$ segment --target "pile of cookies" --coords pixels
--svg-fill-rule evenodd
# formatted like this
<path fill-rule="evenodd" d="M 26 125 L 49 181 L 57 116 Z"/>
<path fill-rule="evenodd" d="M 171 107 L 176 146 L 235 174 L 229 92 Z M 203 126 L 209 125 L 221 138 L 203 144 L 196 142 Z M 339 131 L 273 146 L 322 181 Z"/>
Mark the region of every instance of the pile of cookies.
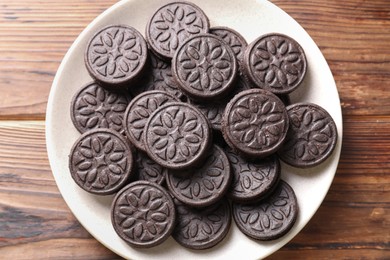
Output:
<path fill-rule="evenodd" d="M 210 27 L 209 19 L 199 7 L 189 2 L 175 2 L 160 7 L 151 17 L 146 28 L 146 41 L 140 32 L 128 25 L 110 25 L 96 32 L 87 45 L 85 55 L 85 65 L 93 80 L 75 94 L 71 104 L 71 117 L 75 127 L 82 134 L 73 146 L 69 156 L 69 169 L 74 180 L 85 191 L 99 195 L 116 194 L 111 207 L 111 220 L 116 233 L 132 247 L 150 247 L 158 245 L 171 236 L 180 244 L 191 249 L 207 249 L 219 243 L 229 231 L 232 215 L 239 229 L 248 236 L 258 240 L 271 240 L 281 237 L 291 229 L 298 215 L 298 205 L 293 189 L 280 178 L 280 159 L 295 167 L 311 167 L 320 164 L 333 152 L 337 139 L 336 126 L 330 115 L 320 106 L 309 103 L 290 104 L 288 94 L 295 90 L 303 80 L 308 66 L 303 49 L 295 40 L 285 35 L 274 33 L 263 35 L 248 45 L 243 37 L 236 31 L 226 27 Z"/>

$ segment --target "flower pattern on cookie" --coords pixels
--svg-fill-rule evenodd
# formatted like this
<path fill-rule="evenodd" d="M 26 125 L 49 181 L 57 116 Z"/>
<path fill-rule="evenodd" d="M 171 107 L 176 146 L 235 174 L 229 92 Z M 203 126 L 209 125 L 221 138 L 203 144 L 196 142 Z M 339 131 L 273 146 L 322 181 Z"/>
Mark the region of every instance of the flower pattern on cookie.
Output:
<path fill-rule="evenodd" d="M 190 96 L 196 99 L 206 98 L 210 98 L 227 94 L 232 88 L 237 71 L 237 63 L 233 50 L 224 41 L 215 35 L 207 34 L 203 34 L 192 38 L 183 44 L 178 50 L 172 62 L 172 70 L 179 83 L 179 87 Z"/>
<path fill-rule="evenodd" d="M 281 181 L 270 196 L 260 202 L 246 205 L 242 204 L 233 204 L 233 216 L 240 230 L 247 235 L 260 240 L 268 240 L 275 239 L 283 235 L 289 231 L 293 225 L 297 217 L 298 211 L 298 206 L 294 191 L 286 182 Z"/>
<path fill-rule="evenodd" d="M 72 149 L 70 156 L 70 170 L 73 178 L 80 187 L 92 193 L 100 194 L 104 195 L 113 193 L 123 186 L 130 177 L 133 162 L 131 153 L 127 144 L 123 137 L 116 133 L 110 130 L 100 129 L 102 130 L 94 130 L 87 132 L 79 138 Z"/>
<path fill-rule="evenodd" d="M 150 247 L 161 243 L 168 238 L 174 227 L 175 219 L 175 211 L 173 202 L 168 193 L 159 185 L 145 181 L 138 181 L 132 183 L 124 188 L 117 196 L 114 201 L 113 206 L 112 220 L 116 231 L 123 239 L 132 245 L 140 247 Z"/>
<path fill-rule="evenodd" d="M 146 30 L 147 37 L 152 49 L 160 55 L 166 58 L 172 58 L 176 50 L 184 41 L 193 36 L 200 33 L 206 33 L 209 29 L 209 24 L 208 19 L 201 9 L 193 4 L 189 3 L 185 3 L 170 3 L 158 9 L 151 19 L 147 27 L 147 32 Z"/>
<path fill-rule="evenodd" d="M 281 94 L 285 94 L 295 90 L 302 81 L 306 72 L 307 64 L 304 52 L 301 46 L 296 41 L 289 37 L 281 34 L 270 34 L 259 37 L 251 44 L 245 57 L 246 61 L 246 69 L 252 81 L 261 88 L 266 89 L 274 93 Z"/>
<path fill-rule="evenodd" d="M 242 92 L 234 97 L 232 101 L 229 103 L 228 108 L 225 112 L 224 117 L 226 127 L 225 134 L 229 139 L 229 141 L 235 144 L 239 150 L 251 154 L 256 154 L 265 156 L 271 153 L 281 145 L 286 135 L 288 127 L 288 119 L 287 112 L 283 103 L 274 94 L 258 89 L 253 89 Z"/>
<path fill-rule="evenodd" d="M 207 119 L 198 110 L 185 103 L 175 102 L 161 107 L 155 111 L 149 119 L 145 127 L 145 144 L 148 155 L 158 163 L 163 166 L 173 169 L 184 167 L 189 167 L 204 156 L 210 141 L 210 131 Z"/>
<path fill-rule="evenodd" d="M 317 105 L 309 103 L 298 103 L 287 107 L 290 120 L 290 125 L 285 142 L 279 152 L 282 160 L 294 166 L 303 167 L 315 166 L 325 160 L 333 151 L 337 141 L 337 131 L 336 126 L 331 116 L 321 107 Z"/>
<path fill-rule="evenodd" d="M 71 108 L 72 108 L 71 112 L 72 120 L 76 128 L 82 133 L 83 133 L 89 130 L 100 128 L 109 128 L 121 133 L 123 132 L 123 115 L 128 104 L 128 97 L 120 94 L 108 91 L 103 88 L 96 83 L 92 82 L 80 90 L 73 98 Z"/>
<path fill-rule="evenodd" d="M 96 34 L 94 36 L 89 43 L 86 55 L 86 60 L 87 68 L 91 74 L 101 81 L 110 84 L 118 84 L 123 83 L 136 76 L 138 72 L 142 70 L 146 61 L 147 55 L 147 50 L 146 43 L 141 34 L 132 27 L 117 25 L 106 27 Z"/>

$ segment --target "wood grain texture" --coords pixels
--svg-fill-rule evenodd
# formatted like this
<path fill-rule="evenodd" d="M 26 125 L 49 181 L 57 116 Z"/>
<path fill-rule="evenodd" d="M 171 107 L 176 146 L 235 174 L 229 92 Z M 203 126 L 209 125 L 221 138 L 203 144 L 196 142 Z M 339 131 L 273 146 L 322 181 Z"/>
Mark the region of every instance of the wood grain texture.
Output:
<path fill-rule="evenodd" d="M 268 259 L 390 259 L 390 180 L 388 176 L 390 168 L 390 97 L 388 90 L 390 80 L 390 1 L 384 0 L 367 1 L 363 0 L 330 1 L 314 0 L 272 0 L 276 4 L 298 21 L 308 32 L 324 54 L 334 75 L 340 95 L 344 119 L 344 133 L 341 159 L 334 181 L 324 202 L 309 224 L 288 244 Z M 111 0 L 102 1 L 80 0 L 63 1 L 57 0 L 0 1 L 0 211 L 0 259 L 120 259 L 116 255 L 95 240 L 80 224 L 69 210 L 59 192 L 50 170 L 46 153 L 44 131 L 44 119 L 47 99 L 55 73 L 65 53 L 82 30 L 99 14 L 117 1 Z"/>

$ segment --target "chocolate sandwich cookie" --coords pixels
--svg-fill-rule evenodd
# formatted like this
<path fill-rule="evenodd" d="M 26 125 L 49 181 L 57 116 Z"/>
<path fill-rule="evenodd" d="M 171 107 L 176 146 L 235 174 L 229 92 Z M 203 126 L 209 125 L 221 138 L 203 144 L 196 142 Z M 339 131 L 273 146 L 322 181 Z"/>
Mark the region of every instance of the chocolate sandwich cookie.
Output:
<path fill-rule="evenodd" d="M 87 45 L 85 56 L 85 63 L 88 71 L 92 78 L 99 82 L 105 87 L 117 91 L 126 91 L 127 85 L 137 80 L 141 76 L 147 60 L 147 47 L 145 39 L 137 30 L 132 27 L 124 25 L 112 25 L 104 28 L 97 32 L 91 39 Z"/>
<path fill-rule="evenodd" d="M 210 29 L 209 33 L 213 34 L 221 38 L 231 47 L 233 51 L 236 56 L 238 62 L 241 64 L 243 60 L 245 50 L 248 44 L 242 35 L 236 31 L 228 27 L 220 26 L 221 27 L 216 27 L 210 28 Z"/>
<path fill-rule="evenodd" d="M 167 170 L 155 162 L 151 159 L 144 153 L 139 151 L 136 156 L 136 172 L 135 176 L 137 180 L 143 180 L 152 182 L 156 183 L 160 185 L 165 181 L 165 177 L 167 172 Z"/>
<path fill-rule="evenodd" d="M 199 101 L 210 100 L 226 96 L 230 93 L 235 83 L 237 71 L 237 63 L 235 55 L 230 46 L 217 36 L 210 34 L 199 34 L 187 40 L 179 47 L 172 60 L 172 72 L 180 88 L 185 94 L 194 99 Z"/>
<path fill-rule="evenodd" d="M 222 132 L 227 144 L 241 155 L 254 159 L 258 158 L 265 157 L 275 152 L 279 149 L 283 142 L 287 133 L 289 122 L 286 108 L 280 99 L 270 92 L 260 89 L 250 89 L 237 94 L 228 104 L 225 110 L 222 122 Z"/>
<path fill-rule="evenodd" d="M 134 97 L 135 96 L 145 91 L 152 90 L 158 90 L 165 91 L 179 98 L 180 98 L 184 95 L 180 90 L 172 74 L 171 66 L 170 62 L 165 61 L 159 58 L 151 51 L 149 51 L 148 59 L 148 68 L 147 73 L 144 73 L 140 84 L 135 85 L 128 90 L 132 93 Z"/>
<path fill-rule="evenodd" d="M 132 176 L 133 158 L 130 148 L 125 138 L 115 131 L 107 129 L 95 129 L 87 132 L 80 136 L 73 146 L 69 158 L 69 167 L 71 175 L 75 182 L 83 189 L 91 193 L 99 195 L 107 195 L 115 193 L 127 183 Z"/>
<path fill-rule="evenodd" d="M 221 199 L 227 191 L 230 186 L 232 177 L 230 164 L 226 155 L 222 149 L 215 144 L 209 153 L 206 160 L 201 166 L 193 168 L 189 170 L 176 172 L 172 171 L 168 171 L 166 178 L 167 185 L 171 193 L 179 200 L 185 204 L 194 207 L 204 207 L 213 204 Z"/>
<path fill-rule="evenodd" d="M 122 189 L 116 196 L 113 201 L 111 208 L 111 219 L 115 232 L 126 242 L 132 246 L 146 248 L 156 246 L 164 242 L 171 234 L 175 226 L 176 216 L 175 207 L 172 198 L 164 188 L 157 184 L 146 181 L 137 181 L 131 183 Z"/>
<path fill-rule="evenodd" d="M 169 60 L 173 57 L 176 51 L 181 44 L 189 38 L 200 33 L 207 33 L 210 27 L 208 18 L 202 10 L 197 6 L 188 2 L 172 2 L 161 7 L 153 14 L 146 27 L 146 38 L 152 50 L 159 56 L 164 59 Z"/>
<path fill-rule="evenodd" d="M 292 188 L 285 182 L 281 180 L 270 196 L 260 202 L 249 204 L 241 204 L 233 203 L 233 217 L 238 228 L 246 235 L 252 238 L 265 241 L 277 239 L 285 234 L 293 227 L 298 215 L 298 206 L 295 194 Z"/>
<path fill-rule="evenodd" d="M 285 142 L 278 152 L 281 159 L 288 164 L 296 167 L 303 168 L 315 166 L 327 159 L 333 151 L 337 142 L 337 132 L 336 125 L 332 118 L 326 110 L 316 104 L 308 103 L 297 103 L 287 107 L 290 124 Z"/>
<path fill-rule="evenodd" d="M 280 165 L 278 157 L 274 155 L 269 157 L 254 161 L 254 162 L 245 160 L 231 149 L 228 149 L 227 154 L 229 160 L 232 168 L 232 172 L 233 180 L 228 192 L 227 195 L 232 201 L 240 203 L 249 203 L 258 201 L 266 197 L 276 186 L 280 177 Z"/>
<path fill-rule="evenodd" d="M 211 144 L 211 130 L 208 121 L 201 112 L 189 104 L 180 102 L 173 102 L 157 108 L 149 118 L 144 129 L 144 142 L 147 154 L 152 159 L 162 166 L 170 169 L 177 170 L 187 169 L 202 162 L 206 155 Z"/>
<path fill-rule="evenodd" d="M 177 216 L 177 224 L 171 236 L 182 246 L 192 249 L 205 249 L 213 247 L 222 241 L 229 231 L 231 223 L 231 212 L 229 203 L 227 199 L 224 198 L 214 205 L 204 208 L 198 209 L 187 206 L 184 204 L 174 200 L 176 206 Z"/>
<path fill-rule="evenodd" d="M 291 92 L 299 86 L 303 79 L 306 73 L 307 65 L 305 54 L 301 46 L 292 38 L 282 34 L 274 33 L 261 36 L 251 43 L 246 49 L 244 57 L 244 67 L 245 73 L 254 84 L 261 88 L 272 92 L 276 94 L 286 94 Z"/>
<path fill-rule="evenodd" d="M 100 128 L 109 128 L 118 132 L 123 133 L 124 129 L 123 124 L 123 116 L 129 101 L 129 97 L 125 95 L 115 93 L 108 91 L 94 82 L 91 82 L 79 90 L 74 96 L 71 103 L 71 110 L 70 112 L 72 121 L 77 130 L 81 133 L 83 133 L 89 130 Z"/>
<path fill-rule="evenodd" d="M 124 114 L 124 119 L 123 123 L 127 136 L 134 146 L 140 150 L 145 151 L 145 147 L 143 138 L 144 132 L 144 128 L 147 121 L 151 114 L 158 108 L 170 102 L 179 101 L 176 97 L 164 91 L 155 90 L 151 91 L 147 91 L 135 97 L 129 104 Z"/>

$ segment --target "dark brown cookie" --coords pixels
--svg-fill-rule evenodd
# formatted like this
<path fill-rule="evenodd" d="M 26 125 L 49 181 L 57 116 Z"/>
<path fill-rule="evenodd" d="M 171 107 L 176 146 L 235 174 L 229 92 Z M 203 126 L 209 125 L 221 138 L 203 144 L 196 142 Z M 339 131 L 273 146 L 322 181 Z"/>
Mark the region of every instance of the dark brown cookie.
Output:
<path fill-rule="evenodd" d="M 213 204 L 221 199 L 225 194 L 230 186 L 232 177 L 230 164 L 226 155 L 222 149 L 215 144 L 213 148 L 208 154 L 206 161 L 201 166 L 192 168 L 191 170 L 177 172 L 169 171 L 166 177 L 167 186 L 172 194 L 179 200 L 187 205 L 195 207 L 204 207 Z"/>
<path fill-rule="evenodd" d="M 186 41 L 179 47 L 172 60 L 172 72 L 181 90 L 190 97 L 199 101 L 210 100 L 228 95 L 233 87 L 236 79 L 237 69 L 237 63 L 235 55 L 233 51 L 228 44 L 224 42 L 221 38 L 211 34 L 201 34 L 193 37 Z"/>
<path fill-rule="evenodd" d="M 336 125 L 332 118 L 326 110 L 319 106 L 311 103 L 298 103 L 287 107 L 290 124 L 285 142 L 278 152 L 281 159 L 288 164 L 301 168 L 311 167 L 319 164 L 328 158 L 335 148 L 337 141 L 337 130 Z"/>
<path fill-rule="evenodd" d="M 189 38 L 200 33 L 207 33 L 209 29 L 209 22 L 207 17 L 199 7 L 189 2 L 173 2 L 160 7 L 152 16 L 146 27 L 146 37 L 149 44 L 153 51 L 160 56 L 168 60 L 172 59 L 176 51 L 181 44 Z"/>
<path fill-rule="evenodd" d="M 132 173 L 133 159 L 130 148 L 124 137 L 115 131 L 107 129 L 95 129 L 87 132 L 80 136 L 73 146 L 69 158 L 69 167 L 73 180 L 83 189 L 93 194 L 104 195 L 113 194 L 125 185 L 131 177 Z"/>
<path fill-rule="evenodd" d="M 211 144 L 211 130 L 208 121 L 201 112 L 189 104 L 180 102 L 173 102 L 159 108 L 150 116 L 148 121 L 145 126 L 144 133 L 144 141 L 147 154 L 156 162 L 166 168 L 177 170 L 186 169 L 198 164 L 204 159 Z"/>
<path fill-rule="evenodd" d="M 142 152 L 138 152 L 136 156 L 136 179 L 139 180 L 143 180 L 152 182 L 156 183 L 160 185 L 164 182 L 167 171 L 167 170 L 155 162 L 151 159 L 150 159 L 148 155 Z"/>
<path fill-rule="evenodd" d="M 170 102 L 179 101 L 176 97 L 164 91 L 154 90 L 152 91 L 147 91 L 135 97 L 129 104 L 124 114 L 124 120 L 123 122 L 126 133 L 129 139 L 135 147 L 145 152 L 145 147 L 143 138 L 144 132 L 144 128 L 147 121 L 151 114 L 158 108 Z"/>
<path fill-rule="evenodd" d="M 174 201 L 176 206 L 177 216 L 177 224 L 171 236 L 182 246 L 192 249 L 205 249 L 210 248 L 220 243 L 227 234 L 230 228 L 231 222 L 231 212 L 229 203 L 227 199 L 223 198 L 222 200 L 214 205 L 200 209 L 192 208 L 175 200 Z"/>
<path fill-rule="evenodd" d="M 189 103 L 193 105 L 199 109 L 208 119 L 213 129 L 220 131 L 221 129 L 222 118 L 225 110 L 226 105 L 230 98 L 234 97 L 234 95 L 250 88 L 243 78 L 239 77 L 237 81 L 235 82 L 234 87 L 231 94 L 225 99 L 219 101 L 211 102 L 202 102 L 196 101 L 189 99 Z"/>
<path fill-rule="evenodd" d="M 111 208 L 111 220 L 116 233 L 131 246 L 147 248 L 161 244 L 170 236 L 175 226 L 176 216 L 175 207 L 172 198 L 164 188 L 157 184 L 146 181 L 137 181 L 131 183 L 122 189 L 116 196 L 113 201 Z"/>
<path fill-rule="evenodd" d="M 276 94 L 283 94 L 290 93 L 298 87 L 306 74 L 307 64 L 303 48 L 294 39 L 282 34 L 273 33 L 264 35 L 258 38 L 247 47 L 244 57 L 244 64 L 245 72 L 251 81 L 261 88 L 272 92 Z"/>
<path fill-rule="evenodd" d="M 242 92 L 236 95 L 229 103 L 226 107 L 222 123 L 222 130 L 225 140 L 232 148 L 248 158 L 256 158 L 265 157 L 275 152 L 282 144 L 288 131 L 289 122 L 286 108 L 280 99 L 270 92 L 260 89 L 250 89 Z"/>
<path fill-rule="evenodd" d="M 180 98 L 184 95 L 180 90 L 172 74 L 171 66 L 170 62 L 165 61 L 157 57 L 153 52 L 149 51 L 148 69 L 147 73 L 144 73 L 140 84 L 135 85 L 128 90 L 132 93 L 134 97 L 135 96 L 145 91 L 152 90 L 158 90 L 165 91 L 179 98 Z"/>
<path fill-rule="evenodd" d="M 108 91 L 94 82 L 91 82 L 77 92 L 72 99 L 70 111 L 72 121 L 77 130 L 81 133 L 83 133 L 89 130 L 100 128 L 109 128 L 118 132 L 123 133 L 124 129 L 123 124 L 123 116 L 129 101 L 127 96 Z"/>
<path fill-rule="evenodd" d="M 227 195 L 232 201 L 240 203 L 249 203 L 261 200 L 267 196 L 276 186 L 280 177 L 280 163 L 278 157 L 274 155 L 272 156 L 254 161 L 250 161 L 246 160 L 240 156 L 231 149 L 227 149 L 227 155 L 231 165 L 233 180 L 228 192 Z"/>
<path fill-rule="evenodd" d="M 248 44 L 247 43 L 243 36 L 236 31 L 230 28 L 221 26 L 222 27 L 216 27 L 210 28 L 210 29 L 209 33 L 213 34 L 223 39 L 232 49 L 236 56 L 238 62 L 241 63 L 243 60 L 245 50 Z"/>
<path fill-rule="evenodd" d="M 298 206 L 295 194 L 292 188 L 285 182 L 281 180 L 270 196 L 260 202 L 252 204 L 239 204 L 233 203 L 233 217 L 239 229 L 248 236 L 258 240 L 265 240 L 263 241 L 273 240 L 283 236 L 285 234 L 291 229 L 295 222 L 298 214 Z"/>
<path fill-rule="evenodd" d="M 86 67 L 91 77 L 112 90 L 126 90 L 128 84 L 140 78 L 147 60 L 147 47 L 146 42 L 141 34 L 137 30 L 132 27 L 124 25 L 112 25 L 104 28 L 97 32 L 91 39 L 87 45 L 85 56 L 85 61 Z"/>

